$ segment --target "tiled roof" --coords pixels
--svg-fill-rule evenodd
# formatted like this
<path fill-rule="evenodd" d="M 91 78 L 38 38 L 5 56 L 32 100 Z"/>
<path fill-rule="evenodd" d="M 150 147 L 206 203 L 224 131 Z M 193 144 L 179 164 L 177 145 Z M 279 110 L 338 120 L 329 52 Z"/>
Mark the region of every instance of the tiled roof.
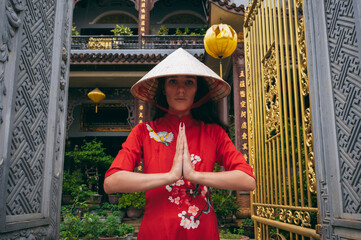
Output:
<path fill-rule="evenodd" d="M 245 10 L 245 6 L 242 4 L 238 6 L 234 3 L 230 3 L 232 2 L 229 0 L 210 0 L 210 2 L 214 3 L 221 7 L 223 9 L 229 12 L 235 13 L 238 14 L 244 15 Z"/>
<path fill-rule="evenodd" d="M 70 64 L 75 65 L 82 64 L 89 65 L 98 64 L 96 65 L 111 64 L 156 64 L 169 55 L 167 54 L 134 54 L 112 53 L 71 53 Z M 193 55 L 202 62 L 204 58 L 204 54 L 195 54 Z"/>

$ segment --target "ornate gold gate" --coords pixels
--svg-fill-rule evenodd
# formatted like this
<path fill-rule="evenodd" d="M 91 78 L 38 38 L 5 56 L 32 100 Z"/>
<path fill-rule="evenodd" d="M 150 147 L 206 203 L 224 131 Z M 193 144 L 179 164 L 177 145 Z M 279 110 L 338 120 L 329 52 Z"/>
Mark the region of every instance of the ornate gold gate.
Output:
<path fill-rule="evenodd" d="M 246 11 L 244 28 L 245 42 L 248 113 L 249 148 L 250 163 L 254 166 L 258 186 L 251 196 L 251 203 L 252 218 L 255 222 L 256 239 L 320 239 L 316 231 L 318 207 L 317 208 L 316 180 L 313 153 L 312 120 L 311 116 L 304 21 L 302 0 L 250 0 L 249 6 Z"/>

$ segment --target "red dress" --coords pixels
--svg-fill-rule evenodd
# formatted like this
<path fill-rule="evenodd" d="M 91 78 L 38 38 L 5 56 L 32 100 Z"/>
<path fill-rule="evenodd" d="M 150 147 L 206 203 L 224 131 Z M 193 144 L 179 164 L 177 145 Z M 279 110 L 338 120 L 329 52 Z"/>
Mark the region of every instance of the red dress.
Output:
<path fill-rule="evenodd" d="M 214 124 L 205 124 L 200 121 L 194 120 L 190 114 L 180 119 L 176 116 L 167 113 L 164 117 L 151 122 L 138 124 L 131 132 L 105 176 L 106 177 L 120 170 L 132 171 L 140 162 L 143 156 L 143 167 L 144 173 L 166 173 L 171 169 L 176 149 L 176 141 L 180 122 L 184 122 L 191 159 L 196 171 L 212 172 L 216 162 L 224 166 L 225 170 L 240 170 L 254 177 L 252 167 L 248 165 L 240 152 L 236 150 L 234 145 L 222 128 Z M 142 240 L 170 240 L 177 239 L 181 240 L 190 239 L 198 240 L 203 239 L 211 240 L 219 238 L 218 227 L 215 213 L 210 200 L 209 188 L 201 185 L 191 183 L 184 178 L 172 184 L 146 191 L 146 202 L 145 211 L 137 239 Z"/>

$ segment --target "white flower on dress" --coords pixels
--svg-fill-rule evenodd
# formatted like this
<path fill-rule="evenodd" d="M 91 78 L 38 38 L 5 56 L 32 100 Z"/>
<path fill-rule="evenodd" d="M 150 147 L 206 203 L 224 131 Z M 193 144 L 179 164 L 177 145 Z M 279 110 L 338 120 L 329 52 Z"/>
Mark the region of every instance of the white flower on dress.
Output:
<path fill-rule="evenodd" d="M 171 196 L 167 199 L 171 200 L 169 201 L 173 203 L 174 202 L 174 198 L 173 200 L 172 196 Z"/>
<path fill-rule="evenodd" d="M 190 229 L 192 225 L 190 220 L 187 218 L 182 218 L 180 225 L 181 226 L 182 226 L 186 229 Z"/>
<path fill-rule="evenodd" d="M 191 221 L 191 225 L 192 229 L 194 229 L 198 227 L 200 222 L 201 221 L 197 220 L 195 221 Z"/>
<path fill-rule="evenodd" d="M 198 155 L 192 154 L 191 155 L 191 161 L 194 166 L 196 163 L 201 161 L 201 159 Z"/>
<path fill-rule="evenodd" d="M 179 186 L 184 185 L 184 180 L 183 179 L 179 179 L 175 184 L 177 185 L 175 186 Z"/>
<path fill-rule="evenodd" d="M 190 228 L 194 229 L 198 227 L 200 223 L 200 221 L 199 220 L 195 220 L 193 216 L 186 215 L 186 212 L 184 211 L 181 212 L 183 213 L 179 213 L 178 216 L 178 217 L 182 218 L 181 223 L 180 221 L 180 226 L 182 226 L 186 229 L 190 229 Z"/>
<path fill-rule="evenodd" d="M 166 185 L 166 190 L 167 188 L 168 192 L 171 192 L 172 191 L 172 187 L 170 185 Z"/>

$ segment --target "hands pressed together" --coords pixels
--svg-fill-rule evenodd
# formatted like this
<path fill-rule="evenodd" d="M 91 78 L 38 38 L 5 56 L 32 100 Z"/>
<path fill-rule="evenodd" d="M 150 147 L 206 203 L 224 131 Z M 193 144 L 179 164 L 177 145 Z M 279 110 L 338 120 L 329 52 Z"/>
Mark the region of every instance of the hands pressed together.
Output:
<path fill-rule="evenodd" d="M 190 154 L 188 149 L 188 145 L 185 131 L 185 127 L 184 123 L 180 123 L 178 135 L 176 145 L 176 152 L 173 161 L 173 165 L 169 173 L 171 174 L 172 178 L 175 181 L 179 180 L 182 177 L 190 181 L 192 181 L 196 175 L 197 173 L 194 168 L 192 164 Z"/>

